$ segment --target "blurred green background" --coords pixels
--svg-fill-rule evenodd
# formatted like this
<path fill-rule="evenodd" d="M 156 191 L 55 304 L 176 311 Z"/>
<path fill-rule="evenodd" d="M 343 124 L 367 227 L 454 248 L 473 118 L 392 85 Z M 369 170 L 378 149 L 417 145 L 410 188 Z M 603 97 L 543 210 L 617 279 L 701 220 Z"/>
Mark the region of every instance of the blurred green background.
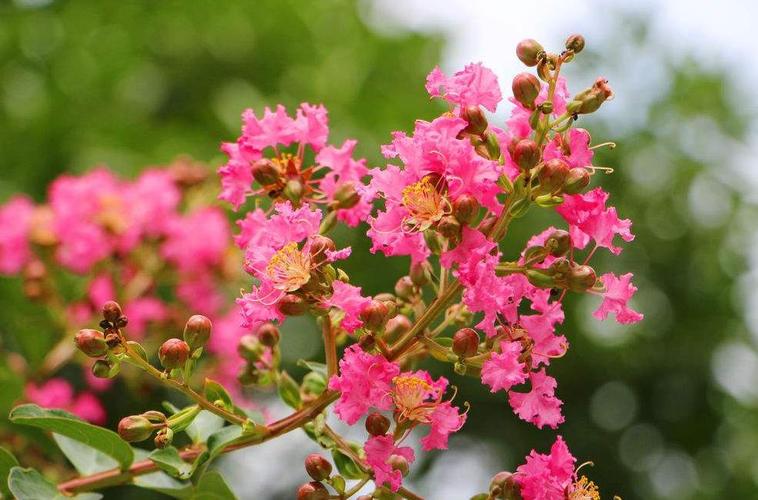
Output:
<path fill-rule="evenodd" d="M 730 75 L 692 58 L 680 58 L 647 32 L 649 17 L 617 13 L 603 19 L 609 34 L 600 46 L 591 44 L 569 69 L 571 91 L 578 91 L 600 74 L 614 73 L 630 79 L 645 78 L 646 67 L 665 83 L 641 96 L 620 93 L 587 126 L 597 142 L 613 139 L 619 147 L 601 151 L 597 164 L 615 167 L 614 175 L 600 178 L 622 216 L 632 218 L 637 239 L 618 258 L 598 260 L 598 270 L 631 271 L 640 290 L 636 305 L 647 318 L 633 329 L 589 318 L 595 300 L 569 300 L 569 316 L 562 330 L 573 345 L 566 357 L 553 363 L 567 422 L 559 429 L 580 461 L 591 460 L 596 465 L 586 473 L 601 486 L 604 497 L 680 499 L 758 498 L 758 338 L 749 326 L 753 279 L 750 266 L 756 208 L 730 166 L 736 147 L 746 142 L 753 119 L 740 107 Z M 292 108 L 302 101 L 322 102 L 329 108 L 332 144 L 353 136 L 371 165 L 382 165 L 378 146 L 389 140 L 391 130 L 411 130 L 415 118 L 430 119 L 441 110 L 425 96 L 423 79 L 435 64 L 445 65 L 446 35 L 369 28 L 369 3 L 352 1 L 156 2 L 147 0 L 123 2 L 26 0 L 0 4 L 0 201 L 20 190 L 42 200 L 48 183 L 62 172 L 81 172 L 102 163 L 128 176 L 149 165 L 164 164 L 181 154 L 220 165 L 219 142 L 238 136 L 241 109 L 282 103 Z M 446 454 L 423 454 L 411 480 L 432 499 L 462 498 L 485 489 L 487 478 L 497 471 L 516 467 L 532 447 L 545 451 L 556 432 L 538 429 L 515 418 L 503 397 L 491 395 L 477 383 L 452 377 L 472 406 L 467 424 Z M 302 451 L 295 438 L 268 452 L 270 457 L 290 456 L 280 470 L 245 452 L 225 464 L 237 492 L 250 492 L 249 480 L 269 483 L 258 498 L 288 498 L 305 476 L 296 464 Z M 0 347 L 15 346 L 31 358 L 53 340 L 34 320 L 44 313 L 22 301 L 18 280 L 0 279 Z M 359 232 L 339 235 L 355 248 L 346 270 L 369 294 L 387 290 L 404 271 L 406 261 L 369 255 Z M 0 412 L 4 416 L 21 388 L 4 359 L 0 369 Z M 536 215 L 520 221 L 511 232 L 512 251 L 554 219 Z M 626 72 L 630 54 L 644 55 L 647 65 L 637 73 Z M 503 45 L 500 58 L 515 60 L 513 47 Z M 511 75 L 501 75 L 501 84 L 507 94 Z M 297 338 L 291 343 L 318 346 Z"/>

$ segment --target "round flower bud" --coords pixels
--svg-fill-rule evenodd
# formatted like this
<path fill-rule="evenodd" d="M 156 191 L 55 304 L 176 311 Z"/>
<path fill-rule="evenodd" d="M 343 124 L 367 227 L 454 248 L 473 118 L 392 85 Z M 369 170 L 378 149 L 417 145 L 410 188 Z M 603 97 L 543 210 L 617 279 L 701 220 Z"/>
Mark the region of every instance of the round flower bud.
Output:
<path fill-rule="evenodd" d="M 304 484 L 297 490 L 297 500 L 328 500 L 329 496 L 329 492 L 320 482 L 312 481 Z"/>
<path fill-rule="evenodd" d="M 322 481 L 328 479 L 332 471 L 332 466 L 330 462 L 320 455 L 316 453 L 314 453 L 307 456 L 305 460 L 305 468 L 308 475 L 316 481 Z"/>
<path fill-rule="evenodd" d="M 512 473 L 503 471 L 496 474 L 491 480 L 489 490 L 492 497 L 507 500 L 513 500 L 520 499 L 519 489 L 515 481 Z"/>
<path fill-rule="evenodd" d="M 101 359 L 96 361 L 93 365 L 91 370 L 93 375 L 98 378 L 110 378 L 116 374 L 118 370 L 116 367 L 114 370 L 114 366 L 117 366 L 106 360 Z"/>
<path fill-rule="evenodd" d="M 360 337 L 358 343 L 363 350 L 367 352 L 373 349 L 376 344 L 376 340 L 375 336 L 371 333 L 366 333 Z"/>
<path fill-rule="evenodd" d="M 388 321 L 385 330 L 385 335 L 391 338 L 399 336 L 409 331 L 412 326 L 410 321 L 408 317 L 404 315 L 400 314 L 393 318 Z"/>
<path fill-rule="evenodd" d="M 192 315 L 186 323 L 183 334 L 184 339 L 189 345 L 192 350 L 202 347 L 207 343 L 211 333 L 212 323 L 208 317 L 201 315 Z"/>
<path fill-rule="evenodd" d="M 268 347 L 273 347 L 279 343 L 280 333 L 278 329 L 274 324 L 270 323 L 265 323 L 259 327 L 257 331 L 257 335 L 260 341 L 260 343 Z"/>
<path fill-rule="evenodd" d="M 567 39 L 565 43 L 566 49 L 571 50 L 576 54 L 580 53 L 583 49 L 585 45 L 585 40 L 583 36 L 579 34 L 571 34 Z"/>
<path fill-rule="evenodd" d="M 414 294 L 414 286 L 412 281 L 409 276 L 402 276 L 396 283 L 394 289 L 396 296 L 404 300 L 409 300 Z"/>
<path fill-rule="evenodd" d="M 585 265 L 579 265 L 571 268 L 567 283 L 569 290 L 576 292 L 583 292 L 594 286 L 597 279 L 594 269 L 592 267 Z"/>
<path fill-rule="evenodd" d="M 102 356 L 106 354 L 108 350 L 108 346 L 103 333 L 97 330 L 91 329 L 82 329 L 75 335 L 75 342 L 78 349 L 88 356 L 94 358 Z"/>
<path fill-rule="evenodd" d="M 608 99 L 614 94 L 606 79 L 599 77 L 591 88 L 587 89 L 575 95 L 573 100 L 567 106 L 567 111 L 579 114 L 588 114 L 595 111 Z"/>
<path fill-rule="evenodd" d="M 310 247 L 309 252 L 313 263 L 318 264 L 325 262 L 328 257 L 326 251 L 333 252 L 336 248 L 334 241 L 327 237 L 322 235 L 316 235 L 310 238 Z"/>
<path fill-rule="evenodd" d="M 564 256 L 569 250 L 571 246 L 571 239 L 570 235 L 567 231 L 558 229 L 554 231 L 547 239 L 545 243 L 545 248 L 548 249 L 550 255 L 557 257 Z"/>
<path fill-rule="evenodd" d="M 190 353 L 190 346 L 184 341 L 177 338 L 173 338 L 164 342 L 159 349 L 159 359 L 163 367 L 169 370 L 182 367 L 189 357 Z"/>
<path fill-rule="evenodd" d="M 113 301 L 108 301 L 103 304 L 102 312 L 104 319 L 112 324 L 116 324 L 118 320 L 123 314 L 122 310 L 120 306 L 117 302 Z"/>
<path fill-rule="evenodd" d="M 541 189 L 546 192 L 554 192 L 561 188 L 563 185 L 569 172 L 569 167 L 562 159 L 554 158 L 545 163 L 539 172 L 538 176 Z"/>
<path fill-rule="evenodd" d="M 167 427 L 165 427 L 157 433 L 154 439 L 154 443 L 157 448 L 164 448 L 168 446 L 172 443 L 174 434 L 173 430 Z"/>
<path fill-rule="evenodd" d="M 278 308 L 281 313 L 287 316 L 296 316 L 304 314 L 308 308 L 308 304 L 301 298 L 295 295 L 287 294 L 281 298 L 277 305 Z"/>
<path fill-rule="evenodd" d="M 514 146 L 512 156 L 513 161 L 523 170 L 527 171 L 536 166 L 540 159 L 540 149 L 536 142 L 530 139 L 522 139 Z"/>
<path fill-rule="evenodd" d="M 512 91 L 515 99 L 525 107 L 529 109 L 533 109 L 535 101 L 539 94 L 541 89 L 541 85 L 539 79 L 532 74 L 524 72 L 515 76 L 512 82 Z"/>
<path fill-rule="evenodd" d="M 357 192 L 353 182 L 344 182 L 338 186 L 334 193 L 334 198 L 337 202 L 337 208 L 342 209 L 348 209 L 354 207 L 361 200 L 360 196 Z"/>
<path fill-rule="evenodd" d="M 539 61 L 544 52 L 544 48 L 535 39 L 525 39 L 518 43 L 516 50 L 517 56 L 521 62 L 528 66 L 535 66 Z"/>
<path fill-rule="evenodd" d="M 360 319 L 364 322 L 364 327 L 370 330 L 379 330 L 384 326 L 387 320 L 388 308 L 384 302 L 373 299 L 365 306 L 364 306 L 359 315 Z"/>
<path fill-rule="evenodd" d="M 421 287 L 429 283 L 430 277 L 430 264 L 426 261 L 424 261 L 419 263 L 415 263 L 411 265 L 409 273 L 410 278 L 414 285 Z"/>
<path fill-rule="evenodd" d="M 373 436 L 381 436 L 386 435 L 390 427 L 390 422 L 388 418 L 377 412 L 373 412 L 367 416 L 365 423 L 365 427 L 368 433 Z"/>
<path fill-rule="evenodd" d="M 469 225 L 475 220 L 477 215 L 478 215 L 480 206 L 478 201 L 472 195 L 464 194 L 459 196 L 452 204 L 452 212 L 454 217 L 463 225 Z"/>
<path fill-rule="evenodd" d="M 302 182 L 298 179 L 291 179 L 288 180 L 282 193 L 283 197 L 295 203 L 299 203 L 304 193 L 305 187 Z"/>
<path fill-rule="evenodd" d="M 444 216 L 439 222 L 437 226 L 437 231 L 443 236 L 448 239 L 453 241 L 457 241 L 460 239 L 461 231 L 461 225 L 459 221 L 453 216 Z"/>
<path fill-rule="evenodd" d="M 408 475 L 410 470 L 409 465 L 407 459 L 400 455 L 391 455 L 387 463 L 395 470 L 399 471 L 404 477 Z"/>
<path fill-rule="evenodd" d="M 462 328 L 455 333 L 453 337 L 452 349 L 455 354 L 461 357 L 466 358 L 474 356 L 477 353 L 479 344 L 479 337 L 475 330 L 468 328 Z"/>
<path fill-rule="evenodd" d="M 469 123 L 463 131 L 473 135 L 480 136 L 484 134 L 488 127 L 488 123 L 486 118 L 480 107 L 471 105 L 466 107 L 461 110 L 461 117 Z"/>
<path fill-rule="evenodd" d="M 496 217 L 491 216 L 485 218 L 478 227 L 479 231 L 486 235 L 491 231 L 497 221 Z"/>
<path fill-rule="evenodd" d="M 122 418 L 118 425 L 118 433 L 121 438 L 128 442 L 139 442 L 148 439 L 151 435 L 154 429 L 154 425 L 146 417 L 139 415 L 133 415 Z"/>
<path fill-rule="evenodd" d="M 260 360 L 265 351 L 265 347 L 257 335 L 247 334 L 241 337 L 238 343 L 237 349 L 239 356 L 248 361 L 255 362 Z"/>
<path fill-rule="evenodd" d="M 570 169 L 564 185 L 563 192 L 567 194 L 576 194 L 581 192 L 590 184 L 590 173 L 584 168 L 576 167 Z"/>
<path fill-rule="evenodd" d="M 263 158 L 254 162 L 251 168 L 254 179 L 262 185 L 270 185 L 278 183 L 280 179 L 280 172 L 276 165 L 269 159 Z"/>

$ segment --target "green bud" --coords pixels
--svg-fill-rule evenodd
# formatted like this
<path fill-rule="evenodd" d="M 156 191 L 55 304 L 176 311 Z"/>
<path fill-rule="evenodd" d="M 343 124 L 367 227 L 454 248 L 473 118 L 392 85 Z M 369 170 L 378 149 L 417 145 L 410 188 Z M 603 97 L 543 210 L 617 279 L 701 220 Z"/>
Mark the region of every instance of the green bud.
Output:
<path fill-rule="evenodd" d="M 555 279 L 554 281 L 553 277 L 543 271 L 531 269 L 524 272 L 530 284 L 536 287 L 541 288 L 552 288 L 556 286 Z"/>

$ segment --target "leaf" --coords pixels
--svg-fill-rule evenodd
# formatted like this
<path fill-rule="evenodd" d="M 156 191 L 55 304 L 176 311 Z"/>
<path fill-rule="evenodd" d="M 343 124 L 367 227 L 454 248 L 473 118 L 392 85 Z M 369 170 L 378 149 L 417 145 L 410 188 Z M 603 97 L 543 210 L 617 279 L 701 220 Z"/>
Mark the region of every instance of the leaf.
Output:
<path fill-rule="evenodd" d="M 204 392 L 206 399 L 215 404 L 220 401 L 227 410 L 231 410 L 233 407 L 232 399 L 224 387 L 219 383 L 211 379 L 207 378 L 205 380 Z"/>
<path fill-rule="evenodd" d="M 61 434 L 53 433 L 53 438 L 61 450 L 80 474 L 85 475 L 89 475 L 118 467 L 118 462 L 108 455 L 92 447 Z"/>
<path fill-rule="evenodd" d="M 187 481 L 180 481 L 170 476 L 162 471 L 157 471 L 152 473 L 138 476 L 133 479 L 133 484 L 138 487 L 159 492 L 172 497 L 182 499 L 186 499 L 191 497 L 193 493 L 193 487 L 191 483 Z M 141 460 L 149 458 L 150 452 L 138 448 L 134 448 L 136 460 Z"/>
<path fill-rule="evenodd" d="M 130 445 L 124 441 L 115 433 L 107 429 L 92 425 L 81 420 L 69 413 L 62 410 L 47 410 L 33 404 L 20 405 L 12 410 L 9 418 L 14 423 L 36 427 L 66 436 L 98 450 L 115 459 L 123 470 L 130 466 L 134 458 L 134 453 Z"/>
<path fill-rule="evenodd" d="M 173 446 L 169 446 L 164 448 L 155 450 L 149 455 L 149 459 L 155 463 L 159 468 L 171 476 L 181 479 L 187 479 L 191 476 L 194 469 L 193 465 L 182 460 L 177 449 Z"/>
<path fill-rule="evenodd" d="M 237 498 L 226 483 L 222 476 L 217 471 L 212 471 L 203 475 L 198 482 L 193 500 L 236 500 Z"/>
<path fill-rule="evenodd" d="M 326 378 L 327 376 L 327 366 L 323 363 L 308 361 L 300 358 L 297 362 L 298 366 L 309 369 L 312 371 L 322 375 Z"/>
<path fill-rule="evenodd" d="M 144 361 L 148 361 L 148 358 L 146 352 L 143 347 L 142 345 L 137 342 L 131 341 L 127 341 L 127 345 Z"/>
<path fill-rule="evenodd" d="M 19 500 L 64 500 L 68 499 L 85 500 L 98 500 L 102 498 L 102 495 L 97 493 L 82 493 L 71 496 L 65 496 L 59 492 L 56 486 L 43 477 L 40 473 L 33 469 L 26 469 L 16 466 L 11 469 L 8 479 L 8 486 L 13 497 Z"/>
<path fill-rule="evenodd" d="M 352 459 L 337 449 L 332 449 L 332 456 L 336 466 L 341 475 L 347 479 L 362 479 L 365 475 Z"/>
<path fill-rule="evenodd" d="M 11 496 L 7 483 L 8 476 L 12 468 L 19 465 L 18 462 L 13 454 L 4 448 L 0 447 L 0 495 L 5 498 L 10 498 Z"/>
<path fill-rule="evenodd" d="M 195 444 L 206 442 L 209 436 L 223 427 L 225 421 L 220 417 L 206 410 L 202 410 L 195 418 L 193 422 L 187 427 L 186 432 Z"/>
<path fill-rule="evenodd" d="M 207 450 L 197 457 L 193 465 L 194 470 L 193 475 L 203 470 L 202 466 L 206 466 L 216 458 L 223 450 L 226 446 L 232 443 L 242 436 L 243 430 L 241 426 L 231 425 L 223 428 L 211 435 L 207 441 Z"/>
<path fill-rule="evenodd" d="M 297 383 L 287 373 L 283 371 L 280 375 L 277 382 L 279 396 L 287 405 L 297 410 L 301 405 L 301 399 L 299 387 Z"/>

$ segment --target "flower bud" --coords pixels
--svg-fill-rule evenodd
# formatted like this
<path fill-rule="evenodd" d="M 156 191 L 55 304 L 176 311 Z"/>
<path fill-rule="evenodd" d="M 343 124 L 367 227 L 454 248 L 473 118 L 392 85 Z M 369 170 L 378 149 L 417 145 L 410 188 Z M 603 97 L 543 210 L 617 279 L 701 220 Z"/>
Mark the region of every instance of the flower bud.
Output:
<path fill-rule="evenodd" d="M 357 192 L 353 182 L 344 182 L 338 186 L 334 193 L 334 198 L 337 203 L 337 208 L 342 209 L 348 209 L 354 207 L 360 200 L 360 196 Z"/>
<path fill-rule="evenodd" d="M 432 229 L 429 229 L 423 232 L 424 240 L 427 246 L 432 254 L 437 255 L 441 254 L 442 250 L 442 243 L 440 234 Z"/>
<path fill-rule="evenodd" d="M 202 315 L 192 315 L 186 323 L 183 334 L 184 339 L 192 350 L 205 346 L 210 336 L 212 325 L 210 319 Z"/>
<path fill-rule="evenodd" d="M 567 111 L 579 114 L 587 114 L 595 111 L 607 100 L 614 95 L 606 79 L 599 77 L 591 88 L 585 90 L 575 95 L 573 100 L 567 106 Z"/>
<path fill-rule="evenodd" d="M 302 182 L 298 179 L 291 179 L 287 181 L 287 182 L 282 192 L 282 196 L 287 199 L 298 205 L 304 193 L 305 187 Z"/>
<path fill-rule="evenodd" d="M 555 230 L 547 239 L 545 243 L 545 247 L 549 252 L 549 254 L 555 257 L 560 257 L 565 255 L 569 250 L 571 246 L 571 238 L 569 233 L 564 230 Z"/>
<path fill-rule="evenodd" d="M 437 231 L 446 238 L 454 242 L 459 241 L 461 234 L 461 223 L 453 216 L 444 216 L 437 225 Z"/>
<path fill-rule="evenodd" d="M 391 455 L 388 462 L 392 469 L 400 472 L 404 477 L 408 475 L 410 470 L 409 465 L 407 459 L 400 455 Z"/>
<path fill-rule="evenodd" d="M 554 192 L 560 189 L 563 185 L 569 172 L 569 167 L 562 159 L 554 158 L 544 163 L 538 174 L 538 178 L 540 183 L 540 187 L 542 191 L 550 193 Z"/>
<path fill-rule="evenodd" d="M 190 353 L 190 346 L 184 341 L 177 338 L 173 338 L 164 342 L 159 349 L 159 359 L 162 366 L 169 370 L 182 367 L 189 357 Z"/>
<path fill-rule="evenodd" d="M 514 146 L 512 156 L 513 161 L 523 170 L 528 171 L 539 163 L 540 159 L 540 149 L 536 142 L 530 139 L 522 139 Z"/>
<path fill-rule="evenodd" d="M 287 316 L 296 316 L 304 314 L 308 308 L 308 304 L 301 298 L 295 295 L 287 294 L 280 299 L 277 305 L 278 308 L 281 313 Z"/>
<path fill-rule="evenodd" d="M 146 417 L 139 415 L 133 415 L 122 418 L 118 425 L 118 433 L 121 438 L 128 442 L 139 442 L 148 439 L 151 435 L 154 429 L 154 425 Z"/>
<path fill-rule="evenodd" d="M 47 273 L 45 264 L 40 260 L 36 259 L 31 261 L 24 267 L 23 272 L 23 277 L 28 280 L 40 280 L 44 278 Z"/>
<path fill-rule="evenodd" d="M 518 43 L 516 50 L 517 57 L 527 66 L 535 66 L 544 54 L 544 48 L 535 39 L 525 39 Z"/>
<path fill-rule="evenodd" d="M 322 481 L 328 479 L 332 471 L 332 466 L 330 462 L 320 455 L 316 453 L 314 453 L 307 456 L 304 463 L 307 474 L 316 481 Z"/>
<path fill-rule="evenodd" d="M 543 271 L 533 270 L 530 269 L 525 272 L 525 274 L 529 283 L 536 287 L 541 288 L 551 288 L 557 285 L 556 284 L 554 278 L 549 274 Z"/>
<path fill-rule="evenodd" d="M 515 99 L 525 107 L 529 109 L 533 109 L 535 101 L 539 94 L 541 89 L 541 85 L 539 79 L 532 74 L 524 72 L 515 76 L 512 82 L 512 91 Z"/>
<path fill-rule="evenodd" d="M 495 224 L 497 220 L 497 218 L 493 216 L 489 216 L 484 219 L 479 226 L 479 231 L 486 235 L 491 231 Z"/>
<path fill-rule="evenodd" d="M 461 117 L 468 122 L 468 126 L 462 131 L 470 134 L 480 136 L 484 134 L 488 127 L 487 119 L 479 106 L 467 106 L 461 110 Z"/>
<path fill-rule="evenodd" d="M 563 192 L 567 194 L 576 194 L 581 192 L 590 184 L 590 173 L 584 168 L 576 167 L 570 169 L 563 188 Z"/>
<path fill-rule="evenodd" d="M 316 235 L 310 238 L 310 247 L 309 251 L 313 264 L 319 264 L 325 262 L 328 257 L 326 252 L 328 251 L 332 252 L 335 251 L 336 247 L 335 243 L 328 237 L 321 235 Z"/>
<path fill-rule="evenodd" d="M 329 492 L 320 482 L 312 481 L 304 484 L 298 489 L 296 498 L 299 500 L 328 500 L 329 496 Z"/>
<path fill-rule="evenodd" d="M 408 300 L 413 297 L 414 293 L 414 286 L 412 281 L 409 276 L 403 276 L 396 282 L 394 290 L 396 296 L 404 300 Z"/>
<path fill-rule="evenodd" d="M 258 160 L 253 163 L 251 168 L 254 179 L 262 185 L 270 185 L 278 183 L 280 179 L 280 172 L 276 165 L 269 159 L 264 158 Z"/>
<path fill-rule="evenodd" d="M 373 436 L 381 436 L 386 435 L 390 427 L 390 422 L 388 418 L 377 412 L 373 412 L 367 416 L 365 423 L 365 427 L 368 433 Z"/>
<path fill-rule="evenodd" d="M 265 323 L 258 328 L 257 333 L 258 338 L 263 345 L 269 347 L 273 347 L 279 343 L 280 333 L 278 329 L 274 324 L 270 323 Z"/>
<path fill-rule="evenodd" d="M 519 489 L 512 473 L 504 471 L 496 474 L 491 480 L 489 490 L 492 498 L 507 500 L 513 500 L 520 499 Z"/>
<path fill-rule="evenodd" d="M 359 315 L 360 319 L 364 322 L 364 327 L 369 330 L 375 331 L 381 329 L 385 324 L 387 320 L 388 308 L 384 302 L 373 299 L 365 306 L 364 306 Z"/>
<path fill-rule="evenodd" d="M 154 443 L 157 449 L 164 448 L 168 446 L 172 443 L 174 434 L 173 429 L 166 427 L 159 431 L 156 435 L 154 439 Z"/>
<path fill-rule="evenodd" d="M 479 337 L 475 330 L 468 328 L 462 328 L 455 333 L 453 337 L 452 349 L 455 354 L 463 358 L 471 357 L 477 354 L 479 343 Z"/>
<path fill-rule="evenodd" d="M 418 263 L 412 263 L 409 273 L 410 278 L 414 285 L 421 287 L 429 283 L 430 279 L 430 264 L 426 261 Z"/>
<path fill-rule="evenodd" d="M 459 196 L 452 204 L 452 212 L 454 217 L 463 225 L 469 225 L 475 220 L 477 215 L 478 215 L 480 206 L 478 201 L 472 195 L 464 194 Z"/>
<path fill-rule="evenodd" d="M 388 321 L 385 329 L 385 333 L 388 337 L 393 338 L 401 335 L 409 331 L 412 326 L 410 321 L 408 317 L 404 315 L 400 314 L 393 318 Z"/>
<path fill-rule="evenodd" d="M 567 39 L 565 43 L 565 48 L 572 51 L 576 54 L 580 53 L 583 49 L 585 45 L 585 40 L 583 36 L 579 34 L 571 34 Z"/>
<path fill-rule="evenodd" d="M 75 337 L 75 342 L 78 349 L 88 356 L 94 358 L 102 356 L 106 354 L 108 350 L 108 346 L 103 333 L 97 330 L 91 329 L 81 329 Z"/>
<path fill-rule="evenodd" d="M 106 301 L 103 305 L 102 311 L 104 319 L 112 324 L 116 324 L 121 316 L 123 316 L 122 310 L 120 306 L 117 302 L 113 301 Z"/>
<path fill-rule="evenodd" d="M 585 265 L 571 267 L 570 273 L 568 277 L 567 284 L 568 289 L 575 292 L 584 292 L 593 287 L 596 281 L 596 274 L 592 267 Z"/>
<path fill-rule="evenodd" d="M 98 378 L 110 378 L 114 376 L 119 370 L 118 365 L 106 360 L 101 359 L 96 361 L 93 365 L 91 370 L 93 375 Z"/>
<path fill-rule="evenodd" d="M 259 361 L 265 351 L 265 347 L 257 335 L 247 334 L 241 337 L 238 343 L 237 350 L 239 355 L 244 359 L 251 362 Z"/>
<path fill-rule="evenodd" d="M 544 246 L 533 246 L 528 248 L 524 252 L 524 259 L 527 265 L 543 262 L 549 253 Z"/>

